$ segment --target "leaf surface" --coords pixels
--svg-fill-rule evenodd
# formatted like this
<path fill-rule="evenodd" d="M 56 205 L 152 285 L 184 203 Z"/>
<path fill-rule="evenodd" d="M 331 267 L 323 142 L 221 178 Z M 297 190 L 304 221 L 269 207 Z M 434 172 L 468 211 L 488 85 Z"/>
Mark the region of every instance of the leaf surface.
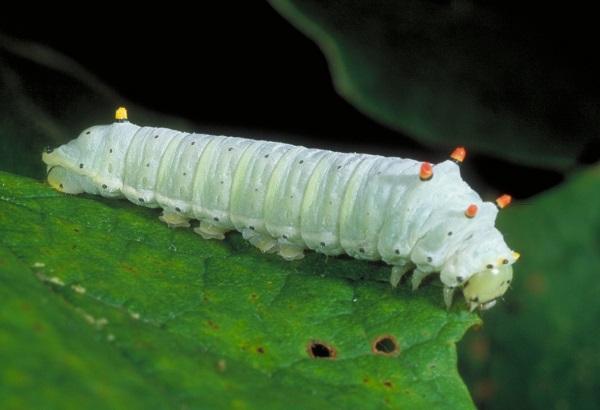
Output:
<path fill-rule="evenodd" d="M 265 255 L 245 243 L 239 234 L 230 234 L 224 242 L 202 240 L 190 230 L 172 230 L 157 220 L 158 211 L 97 197 L 63 195 L 34 180 L 0 172 L 0 340 L 1 377 L 0 408 L 139 408 L 158 407 L 278 409 L 295 405 L 302 408 L 325 408 L 335 402 L 337 408 L 473 408 L 472 401 L 456 370 L 456 343 L 479 318 L 457 305 L 448 313 L 443 306 L 440 283 L 433 282 L 412 294 L 405 285 L 395 290 L 386 283 L 375 280 L 389 276 L 389 267 L 345 258 L 328 258 L 311 252 L 303 261 L 287 262 L 274 255 Z M 371 350 L 375 338 L 389 335 L 398 343 L 395 355 L 376 354 Z M 332 348 L 332 358 L 310 357 L 312 343 L 319 355 Z"/>

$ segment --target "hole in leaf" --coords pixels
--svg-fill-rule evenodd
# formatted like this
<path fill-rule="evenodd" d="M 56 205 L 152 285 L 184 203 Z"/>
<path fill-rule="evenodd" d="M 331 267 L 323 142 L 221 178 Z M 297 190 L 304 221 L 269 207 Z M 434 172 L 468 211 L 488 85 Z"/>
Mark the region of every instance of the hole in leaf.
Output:
<path fill-rule="evenodd" d="M 328 358 L 332 359 L 336 357 L 336 352 L 334 348 L 322 342 L 315 341 L 311 341 L 308 346 L 308 351 L 309 355 L 313 358 Z"/>
<path fill-rule="evenodd" d="M 372 351 L 377 354 L 388 355 L 396 355 L 399 351 L 399 347 L 397 342 L 394 336 L 390 335 L 385 335 L 377 337 L 373 342 L 372 345 Z"/>

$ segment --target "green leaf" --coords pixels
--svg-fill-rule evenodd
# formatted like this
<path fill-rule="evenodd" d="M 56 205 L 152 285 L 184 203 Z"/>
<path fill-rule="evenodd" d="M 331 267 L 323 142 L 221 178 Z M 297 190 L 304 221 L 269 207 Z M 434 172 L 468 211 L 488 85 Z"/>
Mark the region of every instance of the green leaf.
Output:
<path fill-rule="evenodd" d="M 511 244 L 522 253 L 511 290 L 507 294 L 506 307 L 485 316 L 485 325 L 482 331 L 470 334 L 466 341 L 461 344 L 465 371 L 476 401 L 486 408 L 499 409 L 525 408 L 532 409 L 577 409 L 596 408 L 600 402 L 600 334 L 598 323 L 600 313 L 600 168 L 596 167 L 575 177 L 559 188 L 548 192 L 533 200 L 506 210 L 501 221 L 501 228 Z"/>
<path fill-rule="evenodd" d="M 0 172 L 0 379 L 0 408 L 212 408 L 285 409 L 292 403 L 296 408 L 362 408 L 473 408 L 472 401 L 456 370 L 456 343 L 467 329 L 480 320 L 458 305 L 449 312 L 444 310 L 439 283 L 428 284 L 414 294 L 405 285 L 394 290 L 386 283 L 375 281 L 388 275 L 390 267 L 346 258 L 328 258 L 311 252 L 303 261 L 286 262 L 274 255 L 264 255 L 245 243 L 238 234 L 230 234 L 224 242 L 203 240 L 190 230 L 171 230 L 156 219 L 159 212 L 116 200 L 59 194 L 40 182 Z M 388 334 L 397 341 L 398 353 L 387 355 L 372 353 L 372 341 Z M 335 358 L 312 358 L 308 352 L 313 341 L 335 350 Z"/>
<path fill-rule="evenodd" d="M 327 59 L 335 85 L 339 93 L 367 115 L 436 148 L 464 145 L 471 149 L 526 164 L 559 169 L 568 169 L 588 147 L 597 146 L 600 129 L 600 117 L 595 103 L 599 98 L 595 64 L 592 69 L 586 53 L 576 54 L 568 41 L 587 42 L 591 48 L 594 36 L 570 34 L 556 28 L 567 20 L 561 8 L 556 24 L 543 23 L 537 8 L 530 19 L 520 3 L 514 11 L 510 5 L 495 6 L 489 2 L 454 1 L 450 2 L 413 1 L 301 0 L 269 0 L 273 7 L 319 45 Z"/>

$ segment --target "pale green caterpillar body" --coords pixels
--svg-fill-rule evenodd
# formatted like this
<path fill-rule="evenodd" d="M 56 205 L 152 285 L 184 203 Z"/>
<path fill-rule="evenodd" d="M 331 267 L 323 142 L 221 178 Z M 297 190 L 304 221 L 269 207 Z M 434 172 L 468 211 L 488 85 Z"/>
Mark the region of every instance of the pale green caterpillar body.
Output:
<path fill-rule="evenodd" d="M 84 192 L 109 197 L 123 197 L 138 205 L 164 209 L 160 219 L 174 227 L 190 227 L 190 220 L 200 221 L 195 231 L 207 239 L 223 239 L 226 232 L 236 229 L 262 252 L 276 252 L 287 260 L 301 259 L 306 248 L 328 255 L 346 254 L 357 259 L 380 260 L 392 266 L 391 282 L 395 287 L 406 272 L 413 270 L 412 285 L 415 290 L 427 275 L 438 271 L 444 286 L 444 301 L 450 306 L 454 289 L 461 288 L 470 308 L 489 308 L 506 292 L 512 279 L 512 265 L 519 256 L 510 250 L 494 224 L 498 211 L 494 203 L 486 202 L 461 179 L 459 165 L 449 160 L 433 166 L 409 159 L 352 153 L 342 153 L 266 141 L 180 132 L 164 128 L 140 127 L 122 119 L 109 125 L 92 126 L 68 143 L 43 154 L 50 185 L 62 192 L 76 194 Z"/>

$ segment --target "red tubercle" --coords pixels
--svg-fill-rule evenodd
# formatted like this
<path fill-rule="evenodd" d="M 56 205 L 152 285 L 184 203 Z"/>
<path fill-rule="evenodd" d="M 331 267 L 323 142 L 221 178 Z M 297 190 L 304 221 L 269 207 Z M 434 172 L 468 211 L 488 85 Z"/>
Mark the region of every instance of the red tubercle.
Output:
<path fill-rule="evenodd" d="M 475 217 L 478 211 L 478 209 L 477 205 L 473 204 L 470 204 L 465 211 L 465 216 L 469 218 L 471 218 Z"/>
<path fill-rule="evenodd" d="M 512 202 L 512 198 L 511 196 L 507 194 L 504 194 L 499 197 L 495 201 L 498 208 L 502 209 L 506 207 Z"/>
<path fill-rule="evenodd" d="M 462 163 L 463 162 L 465 158 L 467 153 L 465 148 L 461 146 L 457 147 L 456 147 L 450 155 L 451 159 L 458 163 Z"/>
<path fill-rule="evenodd" d="M 422 181 L 426 181 L 431 179 L 433 176 L 432 164 L 428 162 L 423 162 L 421 165 L 420 169 L 419 176 Z"/>

